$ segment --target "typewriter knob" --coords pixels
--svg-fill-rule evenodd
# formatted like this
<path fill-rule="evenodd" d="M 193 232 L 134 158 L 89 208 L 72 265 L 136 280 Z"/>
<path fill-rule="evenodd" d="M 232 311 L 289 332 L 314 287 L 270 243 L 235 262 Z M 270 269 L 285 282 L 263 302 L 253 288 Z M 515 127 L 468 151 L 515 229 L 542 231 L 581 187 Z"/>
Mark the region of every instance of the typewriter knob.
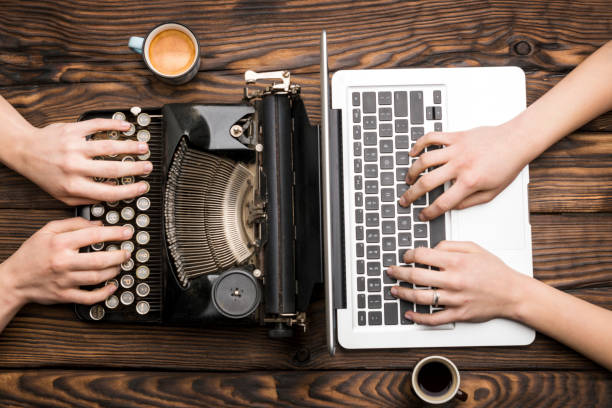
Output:
<path fill-rule="evenodd" d="M 261 300 L 261 290 L 259 284 L 253 276 L 245 270 L 241 269 L 231 269 L 222 273 L 215 281 L 212 288 L 212 295 L 213 303 L 217 310 L 223 315 L 230 318 L 237 319 L 245 317 L 254 312 Z"/>

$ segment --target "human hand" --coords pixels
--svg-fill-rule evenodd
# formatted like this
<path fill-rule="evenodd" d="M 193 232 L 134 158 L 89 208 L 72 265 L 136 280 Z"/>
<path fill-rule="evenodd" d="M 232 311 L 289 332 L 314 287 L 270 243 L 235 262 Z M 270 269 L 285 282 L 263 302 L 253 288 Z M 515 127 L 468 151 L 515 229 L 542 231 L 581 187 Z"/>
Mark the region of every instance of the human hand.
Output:
<path fill-rule="evenodd" d="M 54 197 L 69 205 L 78 205 L 92 203 L 98 201 L 116 201 L 135 197 L 146 192 L 148 186 L 142 182 L 129 185 L 113 185 L 105 183 L 94 182 L 92 177 L 109 178 L 120 178 L 124 176 L 147 174 L 152 171 L 152 163 L 148 161 L 127 162 L 104 160 L 93 160 L 97 156 L 104 156 L 116 154 L 145 154 L 148 150 L 148 144 L 141 142 L 126 140 L 86 140 L 86 136 L 100 131 L 109 130 L 126 131 L 129 127 L 129 123 L 123 121 L 107 119 L 93 119 L 75 123 L 59 123 L 40 128 L 31 127 L 31 131 L 23 133 L 14 144 L 15 154 L 6 155 L 8 165 L 28 178 Z"/>
<path fill-rule="evenodd" d="M 436 288 L 439 298 L 439 304 L 445 306 L 445 310 L 429 314 L 406 312 L 406 317 L 418 324 L 435 325 L 461 321 L 482 322 L 497 317 L 516 318 L 521 302 L 520 296 L 522 290 L 530 279 L 507 266 L 498 258 L 473 242 L 441 241 L 435 249 L 425 248 L 418 248 L 406 251 L 404 257 L 405 263 L 417 263 L 439 267 L 439 271 L 413 267 L 391 266 L 386 272 L 392 278 L 422 286 L 430 286 Z M 390 292 L 398 298 L 418 304 L 431 305 L 433 301 L 433 290 L 423 289 L 412 289 L 395 285 Z"/>
<path fill-rule="evenodd" d="M 449 181 L 454 181 L 451 187 L 420 213 L 421 221 L 433 219 L 452 209 L 462 209 L 490 201 L 506 187 L 510 184 L 520 171 L 528 162 L 523 153 L 523 147 L 514 138 L 518 130 L 510 123 L 493 127 L 480 127 L 460 132 L 431 132 L 420 138 L 411 150 L 410 155 L 414 157 L 420 155 L 408 171 L 406 181 L 411 186 L 400 199 L 400 205 L 407 206 L 424 194 Z M 421 154 L 423 149 L 432 145 L 444 145 L 444 148 L 432 150 Z M 424 170 L 435 166 L 441 166 L 419 176 Z"/>
<path fill-rule="evenodd" d="M 108 285 L 90 291 L 78 288 L 81 286 L 96 285 L 114 277 L 119 273 L 119 265 L 129 259 L 130 254 L 123 250 L 79 253 L 79 248 L 99 242 L 128 240 L 132 235 L 132 229 L 124 227 L 102 227 L 100 222 L 92 222 L 78 217 L 69 219 L 50 222 L 24 242 L 19 249 L 0 266 L 0 280 L 3 284 L 3 296 L 12 296 L 18 307 L 31 302 L 45 304 L 73 302 L 83 304 L 92 304 L 103 301 L 116 290 L 115 285 Z"/>

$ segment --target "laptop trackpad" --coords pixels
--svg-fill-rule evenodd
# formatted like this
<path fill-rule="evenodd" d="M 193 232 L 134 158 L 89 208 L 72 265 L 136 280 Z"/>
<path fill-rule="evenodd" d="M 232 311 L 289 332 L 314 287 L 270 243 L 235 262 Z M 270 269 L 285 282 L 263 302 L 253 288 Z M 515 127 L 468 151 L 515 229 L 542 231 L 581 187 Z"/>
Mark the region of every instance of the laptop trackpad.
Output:
<path fill-rule="evenodd" d="M 462 241 L 472 241 L 489 250 L 519 250 L 525 248 L 526 226 L 529 221 L 525 219 L 527 200 L 523 197 L 522 172 L 510 185 L 491 202 L 462 210 L 452 211 L 452 239 Z"/>

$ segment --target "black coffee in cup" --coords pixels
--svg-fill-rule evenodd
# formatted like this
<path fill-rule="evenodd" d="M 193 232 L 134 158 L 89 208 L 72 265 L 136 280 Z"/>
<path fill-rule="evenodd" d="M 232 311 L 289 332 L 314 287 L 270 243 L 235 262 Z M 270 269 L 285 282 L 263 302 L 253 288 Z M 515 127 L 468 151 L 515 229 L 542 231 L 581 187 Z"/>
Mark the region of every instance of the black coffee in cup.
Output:
<path fill-rule="evenodd" d="M 432 361 L 422 366 L 417 376 L 417 381 L 422 390 L 429 395 L 433 397 L 437 397 L 447 394 L 453 383 L 453 376 L 448 366 L 438 361 Z"/>

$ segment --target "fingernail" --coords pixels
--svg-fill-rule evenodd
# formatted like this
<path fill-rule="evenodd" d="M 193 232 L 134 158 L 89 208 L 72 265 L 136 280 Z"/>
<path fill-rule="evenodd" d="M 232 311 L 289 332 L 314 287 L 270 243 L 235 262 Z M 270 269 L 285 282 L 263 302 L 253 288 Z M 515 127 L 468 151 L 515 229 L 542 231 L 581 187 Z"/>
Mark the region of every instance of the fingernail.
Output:
<path fill-rule="evenodd" d="M 138 143 L 138 148 L 139 152 L 140 152 L 144 153 L 148 151 L 148 147 L 147 143 L 143 142 L 139 142 L 141 143 Z"/>
<path fill-rule="evenodd" d="M 400 205 L 404 207 L 408 204 L 406 199 L 403 195 L 402 197 L 400 197 L 399 201 Z"/>
<path fill-rule="evenodd" d="M 397 287 L 393 286 L 395 287 L 392 287 L 390 291 L 393 296 L 396 296 L 398 292 L 398 291 Z"/>
<path fill-rule="evenodd" d="M 132 229 L 129 227 L 124 227 L 123 230 L 123 236 L 124 238 L 128 238 L 131 237 L 132 233 Z"/>
<path fill-rule="evenodd" d="M 145 162 L 144 166 L 144 170 L 146 173 L 150 173 L 152 171 L 153 167 L 152 163 L 150 162 Z"/>
<path fill-rule="evenodd" d="M 393 277 L 394 273 L 395 273 L 394 269 L 390 267 L 390 268 L 387 269 L 386 272 L 388 276 Z"/>
<path fill-rule="evenodd" d="M 142 194 L 146 193 L 148 190 L 148 185 L 143 183 L 141 183 L 138 190 L 139 193 Z"/>
<path fill-rule="evenodd" d="M 129 122 L 125 121 L 122 120 L 121 122 L 121 126 L 125 128 L 129 128 L 131 124 Z"/>
<path fill-rule="evenodd" d="M 422 221 L 427 221 L 427 217 L 421 212 L 420 214 L 419 212 L 419 219 Z"/>
<path fill-rule="evenodd" d="M 412 249 L 407 249 L 404 253 L 404 259 L 412 259 L 414 250 Z"/>

